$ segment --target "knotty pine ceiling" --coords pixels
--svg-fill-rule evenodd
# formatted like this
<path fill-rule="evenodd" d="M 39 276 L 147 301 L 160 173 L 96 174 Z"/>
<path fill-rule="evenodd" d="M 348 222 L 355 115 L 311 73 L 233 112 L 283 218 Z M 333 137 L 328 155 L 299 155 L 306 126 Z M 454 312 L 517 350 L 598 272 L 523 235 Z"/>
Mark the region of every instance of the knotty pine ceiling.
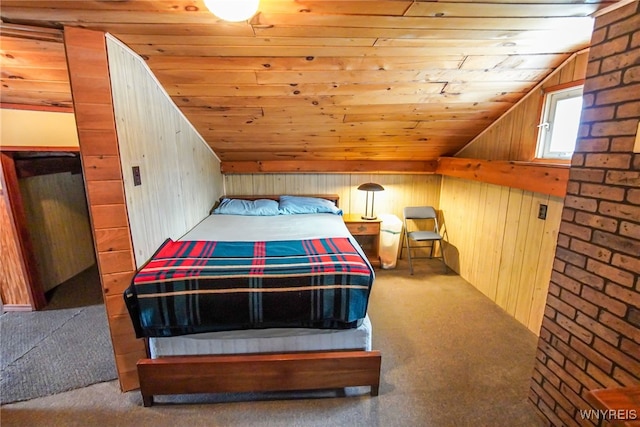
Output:
<path fill-rule="evenodd" d="M 94 0 L 72 1 L 1 0 L 2 104 L 72 107 L 63 43 L 63 26 L 75 26 L 109 32 L 143 57 L 172 99 L 223 161 L 340 161 L 344 160 L 427 161 L 454 154 L 517 102 L 573 53 L 589 46 L 592 29 L 592 13 L 615 2 L 559 0 L 427 1 L 385 0 L 352 1 L 262 0 L 259 11 L 249 22 L 229 23 L 219 20 L 206 9 L 202 0 Z"/>

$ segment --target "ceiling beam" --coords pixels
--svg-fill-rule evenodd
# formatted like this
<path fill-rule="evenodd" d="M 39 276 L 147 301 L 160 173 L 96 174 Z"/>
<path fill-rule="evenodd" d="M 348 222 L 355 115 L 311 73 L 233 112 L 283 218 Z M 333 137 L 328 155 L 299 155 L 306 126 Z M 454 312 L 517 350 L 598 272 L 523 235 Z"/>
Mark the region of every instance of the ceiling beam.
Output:
<path fill-rule="evenodd" d="M 438 161 L 359 161 L 355 160 L 333 161 L 283 161 L 275 160 L 273 161 L 222 161 L 221 166 L 221 173 L 226 174 L 274 173 L 396 173 L 429 174 L 435 173 Z"/>
<path fill-rule="evenodd" d="M 565 197 L 570 168 L 568 165 L 548 164 L 529 162 L 486 160 L 463 158 L 441 157 L 438 161 L 437 173 L 443 175 L 484 182 L 492 184 L 514 188 L 561 197 Z"/>

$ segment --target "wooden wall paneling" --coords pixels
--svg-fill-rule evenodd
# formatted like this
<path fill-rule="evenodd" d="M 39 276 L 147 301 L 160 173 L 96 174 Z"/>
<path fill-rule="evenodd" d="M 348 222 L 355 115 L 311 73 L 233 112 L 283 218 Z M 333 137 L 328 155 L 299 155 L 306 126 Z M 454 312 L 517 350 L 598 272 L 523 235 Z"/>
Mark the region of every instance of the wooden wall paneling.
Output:
<path fill-rule="evenodd" d="M 578 82 L 584 79 L 586 74 L 586 62 L 588 55 L 588 51 L 582 51 L 571 56 L 557 69 L 546 78 L 508 111 L 475 138 L 456 154 L 455 156 L 491 160 L 504 160 L 531 161 L 535 154 L 538 132 L 537 124 L 539 123 L 543 99 L 543 90 L 548 87 L 571 82 Z"/>
<path fill-rule="evenodd" d="M 530 313 L 526 325 L 534 333 L 539 334 L 549 287 L 554 259 L 544 254 L 554 254 L 555 252 L 564 202 L 561 198 L 550 196 L 547 200 L 548 207 L 547 211 L 547 215 L 542 232 L 542 239 L 539 250 L 540 256 L 535 273 Z"/>
<path fill-rule="evenodd" d="M 501 186 L 445 176 L 442 185 L 441 207 L 445 220 L 448 240 L 447 255 L 450 266 L 480 291 L 535 333 L 539 333 L 539 325 L 542 318 L 550 274 L 554 251 L 563 203 L 561 198 Z M 543 221 L 537 218 L 539 202 L 549 205 L 547 219 Z"/>
<path fill-rule="evenodd" d="M 12 295 L 20 295 L 20 300 L 14 303 L 24 308 L 27 304 L 34 310 L 38 310 L 47 305 L 42 284 L 36 266 L 36 254 L 31 239 L 28 227 L 25 210 L 13 157 L 8 153 L 0 152 L 0 161 L 2 176 L 2 187 L 7 206 L 10 211 L 9 218 L 13 226 L 19 251 L 25 281 L 27 285 L 25 290 L 28 295 L 28 301 L 23 299 L 25 292 L 13 288 Z M 21 282 L 16 282 L 14 286 L 18 286 Z"/>
<path fill-rule="evenodd" d="M 523 244 L 523 252 L 526 259 L 523 259 L 520 275 L 518 282 L 524 285 L 520 287 L 516 300 L 514 311 L 514 317 L 520 322 L 526 326 L 528 326 L 535 287 L 535 279 L 539 261 L 539 257 L 532 258 L 527 254 L 540 254 L 542 243 L 545 221 L 537 218 L 538 210 L 540 204 L 547 204 L 550 196 L 532 192 L 528 211 L 523 209 L 521 217 L 521 222 L 523 222 L 525 216 L 527 220 L 527 226 Z"/>
<path fill-rule="evenodd" d="M 161 87 L 142 59 L 112 37 L 107 39 L 120 157 L 128 215 L 135 254 L 135 265 L 139 267 L 146 262 L 166 238 L 177 239 L 206 216 L 216 200 L 223 193 L 223 185 L 219 162 L 216 156 L 178 110 Z M 134 185 L 132 171 L 133 166 L 140 167 L 141 185 Z"/>
<path fill-rule="evenodd" d="M 94 247 L 83 188 L 84 184 L 82 174 L 56 173 L 20 179 L 20 186 L 29 230 L 36 256 L 37 268 L 43 288 L 45 292 L 83 271 L 95 263 Z"/>
<path fill-rule="evenodd" d="M 237 174 L 225 175 L 225 189 L 227 194 L 246 195 L 273 194 L 338 194 L 340 198 L 340 206 L 345 213 L 359 213 L 364 212 L 365 199 L 366 193 L 357 190 L 357 186 L 362 183 L 372 181 L 381 184 L 386 190 L 375 194 L 375 210 L 377 214 L 386 213 L 394 214 L 402 220 L 402 207 L 407 206 L 428 204 L 438 208 L 439 204 L 441 176 L 433 174 L 418 175 L 406 174 L 332 174 Z"/>
<path fill-rule="evenodd" d="M 110 81 L 104 33 L 69 27 L 65 29 L 65 44 L 71 84 L 74 95 L 74 104 L 91 221 L 98 264 L 118 375 L 121 389 L 126 391 L 138 387 L 137 377 L 129 375 L 132 368 L 120 362 L 130 357 L 141 358 L 146 356 L 144 343 L 133 336 L 114 336 L 114 325 L 121 316 L 121 306 L 113 297 L 120 296 L 129 283 L 125 280 L 113 280 L 114 277 L 130 279 L 134 269 L 132 244 L 122 235 L 130 233 L 126 206 L 122 197 L 123 187 L 110 87 Z M 86 84 L 91 81 L 97 84 Z"/>

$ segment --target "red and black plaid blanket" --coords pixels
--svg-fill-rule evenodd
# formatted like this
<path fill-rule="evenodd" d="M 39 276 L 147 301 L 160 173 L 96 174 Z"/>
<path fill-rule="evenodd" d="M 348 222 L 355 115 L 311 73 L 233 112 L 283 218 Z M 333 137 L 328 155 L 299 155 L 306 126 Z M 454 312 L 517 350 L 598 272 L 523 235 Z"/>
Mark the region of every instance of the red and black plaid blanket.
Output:
<path fill-rule="evenodd" d="M 348 238 L 327 238 L 308 240 L 250 242 L 181 241 L 166 240 L 150 261 L 137 272 L 124 295 L 138 337 L 157 337 L 225 330 L 278 327 L 330 328 L 353 328 L 365 316 L 374 274 L 368 262 L 360 254 Z"/>

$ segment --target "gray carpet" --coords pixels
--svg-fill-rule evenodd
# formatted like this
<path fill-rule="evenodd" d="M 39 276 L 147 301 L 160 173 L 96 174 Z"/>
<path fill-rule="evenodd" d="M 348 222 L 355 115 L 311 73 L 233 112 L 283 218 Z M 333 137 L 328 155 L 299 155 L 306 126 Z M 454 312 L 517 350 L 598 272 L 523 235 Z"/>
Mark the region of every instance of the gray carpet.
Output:
<path fill-rule="evenodd" d="M 3 404 L 45 396 L 75 389 L 100 382 L 112 380 L 117 377 L 104 305 L 99 304 L 66 308 L 59 307 L 78 305 L 78 300 L 96 302 L 95 282 L 79 284 L 72 282 L 55 291 L 50 304 L 45 310 L 36 312 L 10 312 L 0 315 L 0 403 Z"/>
<path fill-rule="evenodd" d="M 261 400 L 251 400 L 255 395 L 208 395 L 157 398 L 161 403 L 150 408 L 143 408 L 139 391 L 121 393 L 117 381 L 106 382 L 51 396 L 2 406 L 0 410 L 3 426 L 103 426 L 107 425 L 202 426 L 426 426 L 441 427 L 456 426 L 528 427 L 544 425 L 527 398 L 536 349 L 537 337 L 455 274 L 443 275 L 440 261 L 418 266 L 415 276 L 409 276 L 406 262 L 401 262 L 397 270 L 379 271 L 369 306 L 369 312 L 373 326 L 373 347 L 382 351 L 382 377 L 379 396 L 373 398 L 356 390 L 350 398 L 309 398 L 305 395 L 281 393 L 261 396 Z"/>

